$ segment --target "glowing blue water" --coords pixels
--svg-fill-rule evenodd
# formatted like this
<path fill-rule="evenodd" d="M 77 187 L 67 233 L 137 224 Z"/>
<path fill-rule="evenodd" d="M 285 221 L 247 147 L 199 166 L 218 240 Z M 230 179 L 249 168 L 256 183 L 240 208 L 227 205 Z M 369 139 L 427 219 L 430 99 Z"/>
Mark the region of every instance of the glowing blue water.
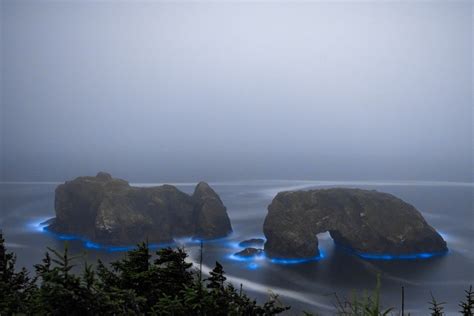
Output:
<path fill-rule="evenodd" d="M 318 256 L 309 258 L 274 258 L 266 256 L 264 252 L 251 256 L 241 256 L 234 254 L 229 255 L 228 259 L 239 262 L 251 262 L 245 266 L 251 270 L 257 270 L 260 266 L 255 262 L 269 262 L 275 264 L 285 265 L 292 264 L 299 264 L 317 261 L 322 260 L 325 256 L 324 251 L 320 250 L 320 254 Z M 245 249 L 239 246 L 237 245 L 240 249 Z"/>
<path fill-rule="evenodd" d="M 134 249 L 137 245 L 111 246 L 93 242 L 88 239 L 81 236 L 69 234 L 62 234 L 54 232 L 48 229 L 44 223 L 44 219 L 26 223 L 26 228 L 49 234 L 61 240 L 77 240 L 82 241 L 85 248 L 95 250 L 102 250 L 110 252 L 125 252 Z M 369 260 L 406 260 L 427 259 L 446 255 L 449 252 L 431 252 L 404 254 L 364 253 L 336 244 L 338 249 Z M 228 258 L 235 261 L 248 262 L 253 262 L 246 266 L 253 271 L 259 267 L 254 261 L 259 260 L 266 260 L 272 263 L 279 264 L 300 264 L 314 261 L 318 261 L 325 258 L 324 251 L 320 249 L 318 256 L 309 258 L 269 258 L 263 253 L 254 256 L 246 257 L 240 256 L 233 254 L 229 255 Z M 208 243 L 212 242 L 217 243 L 224 243 L 231 249 L 235 249 L 242 248 L 237 241 L 229 241 L 229 236 L 224 238 L 212 239 L 182 238 L 178 240 L 181 242 L 153 244 L 149 244 L 150 249 L 156 249 L 176 246 L 179 244 L 193 244 Z"/>
<path fill-rule="evenodd" d="M 435 252 L 425 252 L 417 253 L 401 254 L 379 253 L 366 253 L 360 252 L 350 248 L 339 245 L 335 243 L 337 247 L 336 249 L 358 256 L 361 258 L 369 260 L 416 260 L 429 259 L 434 257 L 438 257 L 447 255 L 449 251 Z"/>
<path fill-rule="evenodd" d="M 261 266 L 256 263 L 251 263 L 247 265 L 247 268 L 250 270 L 256 270 Z"/>
<path fill-rule="evenodd" d="M 381 273 L 382 297 L 386 307 L 399 307 L 400 287 L 404 285 L 410 299 L 406 301 L 406 307 L 412 311 L 412 315 L 426 314 L 426 303 L 431 290 L 438 299 L 448 302 L 446 309 L 449 315 L 457 312 L 457 303 L 464 293 L 465 287 L 474 282 L 474 242 L 472 199 L 474 192 L 473 187 L 453 186 L 440 184 L 435 186 L 374 183 L 364 186 L 360 183 L 346 183 L 345 186 L 354 186 L 388 192 L 400 197 L 417 207 L 432 226 L 440 230 L 450 249 L 449 255 L 438 253 L 425 253 L 397 255 L 389 254 L 366 254 L 352 252 L 336 247 L 329 236 L 319 236 L 319 247 L 322 251 L 322 258 L 292 259 L 281 259 L 269 258 L 264 254 L 251 259 L 232 256 L 243 248 L 238 246 L 239 242 L 262 234 L 262 228 L 268 205 L 275 193 L 299 185 L 290 182 L 287 188 L 283 180 L 274 185 L 270 183 L 247 183 L 228 184 L 215 187 L 228 209 L 235 234 L 220 240 L 204 241 L 203 264 L 212 268 L 217 260 L 223 265 L 227 276 L 237 286 L 244 283 L 244 290 L 256 289 L 252 294 L 263 300 L 267 298 L 269 288 L 278 293 L 284 304 L 290 304 L 295 314 L 301 314 L 302 310 L 313 311 L 311 302 L 323 303 L 332 306 L 334 302 L 326 293 L 336 293 L 349 296 L 353 290 L 370 290 L 374 287 L 377 274 Z M 70 252 L 78 255 L 85 254 L 87 261 L 93 264 L 98 258 L 106 264 L 123 257 L 123 251 L 131 249 L 134 245 L 113 246 L 103 245 L 77 236 L 60 234 L 44 231 L 40 223 L 54 216 L 54 194 L 55 184 L 2 184 L 0 188 L 1 207 L 0 212 L 0 228 L 5 234 L 9 246 L 17 255 L 17 265 L 33 269 L 32 264 L 40 262 L 47 247 L 60 250 L 68 239 Z M 174 245 L 185 246 L 193 261 L 198 262 L 201 241 L 188 238 L 178 238 Z M 191 193 L 195 186 L 191 185 L 179 188 Z M 288 292 L 294 293 L 293 298 L 302 297 L 304 301 L 289 299 Z M 163 247 L 168 245 L 163 244 L 152 247 Z"/>
<path fill-rule="evenodd" d="M 272 258 L 269 260 L 273 263 L 280 264 L 299 264 L 317 261 L 319 261 L 326 257 L 325 256 L 324 251 L 320 249 L 319 251 L 319 255 L 315 257 L 305 258 Z"/>
<path fill-rule="evenodd" d="M 65 234 L 54 232 L 48 229 L 43 223 L 44 221 L 38 223 L 29 223 L 26 227 L 33 228 L 37 231 L 47 234 L 51 235 L 60 240 L 70 241 L 74 240 L 81 241 L 86 249 L 105 251 L 110 252 L 124 252 L 129 251 L 137 247 L 134 245 L 130 245 L 118 246 L 106 245 L 94 242 L 88 239 L 81 236 L 69 234 Z M 150 244 L 148 245 L 150 249 L 156 249 L 175 246 L 178 245 L 175 243 L 162 243 L 158 244 Z"/>

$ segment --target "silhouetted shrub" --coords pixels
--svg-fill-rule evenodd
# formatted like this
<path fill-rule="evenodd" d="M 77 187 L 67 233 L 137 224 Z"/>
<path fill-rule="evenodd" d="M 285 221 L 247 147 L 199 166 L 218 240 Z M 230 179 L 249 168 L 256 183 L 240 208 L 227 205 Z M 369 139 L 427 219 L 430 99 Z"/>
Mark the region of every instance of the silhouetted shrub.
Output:
<path fill-rule="evenodd" d="M 15 255 L 6 251 L 3 236 L 0 232 L 0 315 L 24 314 L 29 315 L 210 315 L 276 315 L 290 308 L 279 303 L 274 295 L 261 306 L 240 290 L 239 292 L 230 284 L 226 282 L 222 265 L 218 262 L 207 280 L 201 280 L 201 271 L 197 272 L 187 260 L 187 253 L 182 249 L 163 248 L 157 251 L 154 261 L 147 243 L 142 243 L 125 255 L 123 259 L 111 263 L 110 267 L 99 261 L 95 270 L 91 265 L 85 264 L 81 276 L 71 273 L 79 256 L 71 257 L 67 245 L 62 253 L 50 248 L 40 264 L 35 265 L 35 279 L 30 279 L 26 270 L 15 272 Z"/>
<path fill-rule="evenodd" d="M 35 276 L 31 279 L 24 268 L 17 272 L 15 268 L 16 256 L 6 250 L 2 232 L 0 232 L 0 315 L 171 315 L 175 316 L 184 315 L 275 315 L 286 311 L 290 308 L 280 303 L 277 295 L 270 295 L 269 299 L 262 305 L 257 304 L 256 300 L 249 297 L 242 291 L 242 284 L 237 291 L 232 284 L 227 282 L 223 266 L 217 261 L 208 278 L 202 280 L 202 271 L 197 271 L 187 259 L 187 254 L 183 248 L 163 248 L 152 254 L 147 243 L 141 243 L 134 249 L 126 253 L 123 258 L 107 265 L 99 260 L 95 267 L 86 263 L 81 274 L 75 274 L 71 272 L 80 256 L 71 256 L 66 243 L 63 253 L 49 248 L 41 262 L 35 265 Z M 353 294 L 352 299 L 342 300 L 336 295 L 336 314 L 346 316 L 381 316 L 390 314 L 393 309 L 382 309 L 380 301 L 380 278 L 378 275 L 376 288 L 371 296 L 365 292 L 361 295 Z M 459 303 L 461 316 L 473 316 L 474 302 L 474 294 L 472 286 L 465 293 L 465 299 Z M 429 308 L 431 316 L 444 316 L 444 303 L 439 303 L 432 294 Z M 305 311 L 303 315 L 313 315 Z"/>

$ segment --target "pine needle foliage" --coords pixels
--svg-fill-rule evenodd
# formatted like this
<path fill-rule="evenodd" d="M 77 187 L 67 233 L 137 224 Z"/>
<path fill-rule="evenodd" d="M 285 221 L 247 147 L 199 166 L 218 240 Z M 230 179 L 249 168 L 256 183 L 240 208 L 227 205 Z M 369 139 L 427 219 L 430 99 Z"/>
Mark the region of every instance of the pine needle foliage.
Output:
<path fill-rule="evenodd" d="M 460 313 L 464 316 L 473 316 L 474 314 L 474 292 L 471 284 L 468 290 L 465 290 L 465 298 L 464 300 L 460 302 L 459 306 L 461 307 Z"/>
<path fill-rule="evenodd" d="M 6 250 L 3 236 L 0 232 L 0 315 L 174 315 L 275 315 L 290 309 L 279 302 L 276 295 L 271 295 L 267 301 L 260 305 L 240 290 L 236 290 L 226 279 L 222 265 L 217 262 L 215 267 L 210 273 L 209 278 L 202 280 L 199 273 L 187 259 L 187 252 L 182 248 L 163 248 L 152 254 L 147 243 L 142 243 L 128 253 L 121 259 L 107 265 L 100 261 L 95 266 L 85 263 L 81 273 L 73 273 L 81 268 L 77 264 L 82 256 L 71 256 L 67 243 L 61 252 L 49 247 L 41 263 L 35 265 L 35 277 L 30 279 L 25 269 L 15 272 L 15 255 Z"/>
<path fill-rule="evenodd" d="M 431 292 L 431 301 L 429 302 L 430 308 L 429 306 L 430 314 L 430 315 L 435 316 L 441 316 L 445 314 L 444 311 L 444 305 L 447 303 L 443 302 L 438 302 L 435 298 Z"/>
<path fill-rule="evenodd" d="M 164 248 L 152 253 L 147 242 L 138 244 L 136 248 L 126 253 L 123 258 L 110 264 L 105 264 L 99 260 L 95 265 L 78 263 L 84 256 L 71 256 L 67 243 L 62 251 L 48 248 L 41 262 L 34 266 L 34 276 L 30 277 L 28 271 L 24 268 L 17 270 L 15 266 L 16 258 L 14 254 L 6 250 L 4 236 L 0 230 L 0 316 L 7 315 L 113 315 L 228 316 L 266 316 L 277 315 L 287 311 L 291 308 L 282 304 L 277 295 L 270 292 L 267 301 L 261 304 L 247 295 L 242 284 L 237 289 L 227 281 L 223 265 L 217 262 L 207 278 L 203 278 L 201 265 L 193 267 L 184 248 Z M 384 309 L 380 301 L 381 284 L 379 275 L 374 292 L 354 293 L 350 299 L 342 300 L 336 295 L 336 314 L 343 316 L 376 316 L 395 315 L 392 308 Z M 460 315 L 473 316 L 474 302 L 474 292 L 472 286 L 465 293 L 464 299 L 459 303 Z M 439 303 L 432 294 L 429 309 L 432 316 L 444 316 L 444 303 Z M 303 315 L 314 315 L 304 311 Z"/>

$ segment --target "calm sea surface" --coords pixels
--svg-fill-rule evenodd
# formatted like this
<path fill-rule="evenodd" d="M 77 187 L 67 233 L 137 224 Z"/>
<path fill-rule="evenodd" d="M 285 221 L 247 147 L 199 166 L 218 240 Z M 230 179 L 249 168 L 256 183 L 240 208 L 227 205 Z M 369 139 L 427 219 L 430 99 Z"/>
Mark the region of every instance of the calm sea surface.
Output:
<path fill-rule="evenodd" d="M 224 182 L 211 184 L 220 195 L 227 208 L 235 232 L 226 239 L 204 243 L 204 264 L 207 269 L 211 268 L 217 260 L 223 264 L 229 280 L 239 286 L 241 282 L 249 294 L 261 300 L 268 296 L 269 291 L 278 293 L 284 303 L 292 305 L 292 315 L 304 310 L 330 315 L 335 301 L 333 293 L 337 292 L 340 297 L 349 296 L 353 290 L 374 289 L 377 274 L 381 274 L 382 286 L 382 298 L 385 307 L 400 307 L 401 286 L 405 287 L 406 298 L 405 306 L 414 315 L 426 315 L 431 291 L 437 299 L 447 302 L 446 309 L 450 315 L 458 310 L 458 303 L 468 285 L 474 284 L 474 212 L 473 208 L 474 186 L 470 183 L 426 182 L 328 182 L 306 181 L 252 181 L 248 182 Z M 275 263 L 265 258 L 251 261 L 238 261 L 231 256 L 240 249 L 237 245 L 239 241 L 253 237 L 263 237 L 262 228 L 267 206 L 278 191 L 317 188 L 323 187 L 353 187 L 376 190 L 391 193 L 414 205 L 424 215 L 425 219 L 443 235 L 450 250 L 446 256 L 419 260 L 366 260 L 335 248 L 331 238 L 326 234 L 320 235 L 320 248 L 324 254 L 322 260 L 295 264 Z M 32 265 L 39 262 L 43 256 L 47 246 L 62 249 L 65 241 L 41 229 L 39 223 L 54 216 L 54 190 L 58 183 L 0 183 L 0 227 L 6 236 L 8 248 L 18 255 L 17 265 L 32 269 Z M 69 240 L 69 246 L 76 253 L 85 253 L 84 258 L 89 262 L 94 262 L 99 258 L 107 262 L 121 257 L 124 252 L 89 248 L 81 240 Z M 198 261 L 199 245 L 186 239 L 180 239 L 181 243 L 189 250 L 193 261 Z M 175 184 L 184 191 L 192 192 L 195 184 Z"/>

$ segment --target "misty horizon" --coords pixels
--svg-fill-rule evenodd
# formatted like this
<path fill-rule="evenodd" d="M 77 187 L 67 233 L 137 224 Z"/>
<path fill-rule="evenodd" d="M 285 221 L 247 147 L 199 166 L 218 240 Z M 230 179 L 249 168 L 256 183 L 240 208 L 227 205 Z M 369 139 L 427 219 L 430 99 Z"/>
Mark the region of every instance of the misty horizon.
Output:
<path fill-rule="evenodd" d="M 398 180 L 473 181 L 472 24 L 472 1 L 392 2 L 225 2 L 95 2 L 1 1 L 1 181 L 62 181 L 83 175 L 93 175 L 102 169 L 132 182 L 222 181 L 264 179 L 331 180 Z"/>
<path fill-rule="evenodd" d="M 472 315 L 474 274 L 474 80 L 474 0 L 118 0 L 0 0 L 0 314 L 169 315 L 388 315 Z"/>

